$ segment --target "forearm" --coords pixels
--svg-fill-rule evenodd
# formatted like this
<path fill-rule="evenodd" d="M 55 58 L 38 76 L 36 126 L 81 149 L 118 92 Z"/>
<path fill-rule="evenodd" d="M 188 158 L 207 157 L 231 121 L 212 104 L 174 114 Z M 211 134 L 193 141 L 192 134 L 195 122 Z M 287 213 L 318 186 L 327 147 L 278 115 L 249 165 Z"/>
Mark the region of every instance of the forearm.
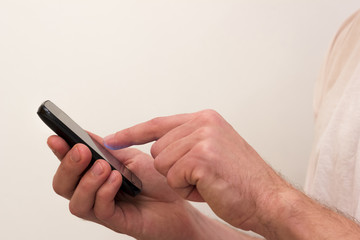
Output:
<path fill-rule="evenodd" d="M 208 217 L 199 212 L 195 209 L 196 216 L 192 219 L 196 221 L 196 230 L 197 228 L 196 235 L 193 239 L 198 239 L 200 240 L 205 239 L 209 240 L 216 239 L 225 239 L 232 240 L 230 239 L 243 240 L 259 240 L 259 238 L 250 236 L 250 235 L 243 232 L 235 228 L 231 227 L 226 224 L 214 219 Z"/>
<path fill-rule="evenodd" d="M 323 206 L 297 190 L 289 188 L 289 190 L 282 192 L 268 203 L 268 216 L 261 219 L 262 225 L 261 229 L 257 229 L 265 235 L 269 240 L 274 239 L 280 240 L 283 239 L 292 239 L 296 240 L 315 239 L 321 240 L 324 239 L 329 240 L 334 239 L 359 239 L 360 235 L 360 228 L 358 224 L 342 215 L 335 212 Z"/>
<path fill-rule="evenodd" d="M 227 239 L 232 240 L 230 239 L 243 240 L 255 240 L 264 239 L 251 236 L 250 235 L 246 233 L 230 227 L 221 222 L 218 221 L 214 219 L 209 220 L 213 222 L 212 224 L 213 228 L 207 234 L 206 238 L 202 238 L 205 239 Z"/>

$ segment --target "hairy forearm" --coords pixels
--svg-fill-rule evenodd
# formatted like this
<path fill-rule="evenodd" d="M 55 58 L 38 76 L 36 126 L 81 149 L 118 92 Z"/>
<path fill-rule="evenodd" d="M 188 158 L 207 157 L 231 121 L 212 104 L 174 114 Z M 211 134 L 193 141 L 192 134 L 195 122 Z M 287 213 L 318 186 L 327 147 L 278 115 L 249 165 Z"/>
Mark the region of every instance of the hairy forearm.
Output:
<path fill-rule="evenodd" d="M 211 218 L 206 216 L 198 211 L 197 209 L 193 209 L 193 216 L 192 221 L 195 221 L 193 226 L 196 226 L 196 231 L 193 232 L 197 234 L 195 234 L 192 239 L 201 240 L 205 239 L 210 240 L 226 239 L 229 240 L 259 240 L 259 238 L 251 236 L 248 234 L 230 226 L 216 219 Z"/>
<path fill-rule="evenodd" d="M 259 238 L 250 236 L 250 235 L 244 232 L 242 232 L 227 225 L 217 220 L 213 219 L 207 219 L 210 224 L 209 226 L 208 224 L 208 232 L 206 232 L 206 234 L 203 239 L 227 239 L 232 240 L 230 239 L 243 240 L 259 240 Z M 211 228 L 209 227 L 211 224 Z"/>
<path fill-rule="evenodd" d="M 205 239 L 210 240 L 226 239 L 230 240 L 234 239 L 239 240 L 259 240 L 259 238 L 253 237 L 248 234 L 226 224 L 217 219 L 212 218 L 207 216 L 202 213 L 197 209 L 190 205 L 189 204 L 189 208 L 187 212 L 189 215 L 189 222 L 192 222 L 189 225 L 193 227 L 192 231 L 193 235 L 192 235 L 191 239 L 196 240 L 201 240 Z"/>
<path fill-rule="evenodd" d="M 357 223 L 336 212 L 331 210 L 306 196 L 306 195 L 294 189 L 289 188 L 289 190 L 282 192 L 267 205 L 270 206 L 267 217 L 262 218 L 262 228 L 260 230 L 267 239 L 275 239 L 279 240 L 284 239 L 292 239 L 296 240 L 315 239 L 321 240 L 324 239 L 328 240 L 337 239 L 359 239 L 360 235 L 360 228 Z"/>

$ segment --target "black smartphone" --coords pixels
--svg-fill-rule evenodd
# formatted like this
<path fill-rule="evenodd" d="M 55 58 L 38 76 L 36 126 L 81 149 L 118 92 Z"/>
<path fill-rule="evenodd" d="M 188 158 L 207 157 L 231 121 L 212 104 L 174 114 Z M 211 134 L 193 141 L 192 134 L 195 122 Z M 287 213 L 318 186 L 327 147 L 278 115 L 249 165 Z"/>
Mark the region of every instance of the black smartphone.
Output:
<path fill-rule="evenodd" d="M 53 103 L 47 99 L 39 108 L 37 113 L 44 123 L 53 130 L 56 134 L 64 139 L 69 145 L 71 147 L 78 143 L 85 144 L 90 150 L 92 154 L 92 159 L 89 167 L 98 159 L 103 159 L 109 163 L 112 169 L 120 172 L 122 176 L 122 184 L 120 190 L 131 196 L 135 196 L 142 190 L 142 183 L 138 177 L 133 173 L 123 164 L 118 160 L 100 143 L 93 138 L 58 107 Z"/>

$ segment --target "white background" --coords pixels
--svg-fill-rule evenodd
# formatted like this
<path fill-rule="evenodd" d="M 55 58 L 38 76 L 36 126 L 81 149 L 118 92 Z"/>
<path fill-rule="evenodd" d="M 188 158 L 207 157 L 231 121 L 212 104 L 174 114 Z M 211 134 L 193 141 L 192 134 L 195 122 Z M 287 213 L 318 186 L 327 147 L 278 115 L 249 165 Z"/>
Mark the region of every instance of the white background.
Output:
<path fill-rule="evenodd" d="M 154 117 L 211 108 L 221 113 L 248 142 L 278 171 L 291 182 L 299 187 L 303 186 L 312 139 L 312 96 L 313 86 L 332 38 L 343 21 L 360 6 L 359 0 L 272 1 L 267 0 L 219 1 L 122 1 L 114 0 L 98 1 L 62 0 L 54 1 L 0 0 L 0 7 L 0 140 L 0 239 L 32 239 L 36 240 L 79 239 L 131 239 L 94 224 L 77 219 L 68 212 L 68 202 L 53 193 L 51 184 L 58 162 L 46 145 L 46 137 L 52 133 L 36 115 L 37 108 L 45 99 L 51 99 L 83 127 L 104 136 L 110 133 Z M 199 206 L 206 214 L 213 215 L 204 204 Z"/>

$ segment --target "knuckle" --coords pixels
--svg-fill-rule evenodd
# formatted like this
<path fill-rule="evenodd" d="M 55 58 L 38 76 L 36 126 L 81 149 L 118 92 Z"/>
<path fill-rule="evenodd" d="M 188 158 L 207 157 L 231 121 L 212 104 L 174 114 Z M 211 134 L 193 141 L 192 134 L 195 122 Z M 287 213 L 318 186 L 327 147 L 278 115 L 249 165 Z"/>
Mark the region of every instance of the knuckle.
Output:
<path fill-rule="evenodd" d="M 69 199 L 71 196 L 73 192 L 65 185 L 61 183 L 63 181 L 59 181 L 58 177 L 55 175 L 53 179 L 52 186 L 53 189 L 56 194 L 62 197 Z"/>
<path fill-rule="evenodd" d="M 198 181 L 202 179 L 205 179 L 207 175 L 208 175 L 212 173 L 211 168 L 207 167 L 208 166 L 204 164 L 202 165 L 200 166 L 202 167 L 196 167 L 192 173 L 192 179 L 197 182 Z"/>
<path fill-rule="evenodd" d="M 205 121 L 208 123 L 215 124 L 221 123 L 223 119 L 221 115 L 216 111 L 211 109 L 207 109 L 200 112 L 200 117 Z"/>
<path fill-rule="evenodd" d="M 93 184 L 86 180 L 88 179 L 85 178 L 84 177 L 80 183 L 77 187 L 77 191 L 84 193 L 88 193 L 93 191 L 94 187 Z"/>
<path fill-rule="evenodd" d="M 95 217 L 99 219 L 99 220 L 103 220 L 103 221 L 109 218 L 109 217 L 106 211 L 100 210 L 99 208 L 95 207 L 94 208 L 94 213 Z"/>
<path fill-rule="evenodd" d="M 103 221 L 106 221 L 111 217 L 107 216 L 107 215 L 104 211 L 100 211 L 95 208 L 94 209 L 94 214 L 96 218 Z"/>
<path fill-rule="evenodd" d="M 162 162 L 161 158 L 158 157 L 154 159 L 154 166 L 157 171 L 164 175 L 166 175 L 167 171 L 163 161 Z"/>
<path fill-rule="evenodd" d="M 172 173 L 174 172 L 170 170 L 167 175 L 166 180 L 167 178 L 167 182 L 170 187 L 174 189 L 178 188 L 178 182 L 176 177 L 174 173 Z"/>
<path fill-rule="evenodd" d="M 194 152 L 195 151 L 200 154 L 209 153 L 211 150 L 211 146 L 210 141 L 202 141 L 198 142 L 194 148 Z"/>
<path fill-rule="evenodd" d="M 186 168 L 186 163 L 182 162 L 181 165 L 181 166 L 178 165 L 168 170 L 166 177 L 167 183 L 172 189 L 176 190 L 180 188 L 185 184 L 186 186 L 185 172 L 187 171 Z M 178 168 L 180 167 L 180 169 Z"/>
<path fill-rule="evenodd" d="M 53 180 L 52 186 L 54 191 L 57 195 L 64 196 L 64 193 L 62 188 L 54 181 Z"/>
<path fill-rule="evenodd" d="M 152 144 L 150 151 L 151 155 L 156 158 L 158 156 L 160 152 L 160 144 L 159 146 L 158 142 L 154 142 L 156 143 Z"/>
<path fill-rule="evenodd" d="M 159 131 L 160 128 L 161 130 L 163 123 L 164 117 L 157 117 L 152 119 L 147 122 L 148 126 L 147 131 L 146 129 L 147 133 L 148 134 L 153 136 L 157 136 Z"/>
<path fill-rule="evenodd" d="M 111 195 L 111 193 L 108 193 L 110 192 L 103 189 L 101 190 L 99 190 L 96 195 L 96 202 L 93 208 L 93 212 L 96 218 L 98 218 L 98 219 L 106 222 L 107 221 L 113 217 L 115 213 L 115 211 L 108 207 L 107 203 L 109 203 L 109 195 Z"/>
<path fill-rule="evenodd" d="M 97 208 L 94 208 L 94 214 L 97 219 L 98 217 L 98 219 L 106 222 L 107 221 L 113 216 L 113 213 L 108 211 L 104 211 L 104 209 L 101 209 L 101 210 Z"/>
<path fill-rule="evenodd" d="M 78 206 L 78 205 L 73 204 L 72 200 L 71 202 L 70 200 L 69 206 L 69 210 L 71 214 L 80 218 L 85 218 L 86 214 L 87 216 L 87 211 L 86 211 Z"/>
<path fill-rule="evenodd" d="M 194 156 L 198 159 L 205 159 L 208 161 L 210 161 L 214 159 L 216 154 L 215 152 L 217 148 L 217 147 L 213 142 L 213 141 L 209 139 L 198 142 L 195 146 L 194 145 L 193 152 Z"/>
<path fill-rule="evenodd" d="M 158 117 L 151 119 L 149 122 L 150 126 L 155 127 L 155 128 L 160 125 L 161 125 L 162 121 L 163 121 L 163 117 Z"/>
<path fill-rule="evenodd" d="M 215 136 L 216 134 L 216 129 L 212 127 L 208 126 L 204 126 L 202 127 L 198 129 L 197 129 L 196 133 L 199 137 L 201 139 L 207 139 Z"/>
<path fill-rule="evenodd" d="M 189 184 L 188 178 L 187 177 L 187 173 L 192 171 L 192 166 L 190 165 L 194 162 L 193 160 L 195 159 L 191 158 L 187 158 L 189 159 L 183 159 L 176 165 L 168 170 L 166 177 L 168 185 L 175 190 L 182 189 Z"/>

